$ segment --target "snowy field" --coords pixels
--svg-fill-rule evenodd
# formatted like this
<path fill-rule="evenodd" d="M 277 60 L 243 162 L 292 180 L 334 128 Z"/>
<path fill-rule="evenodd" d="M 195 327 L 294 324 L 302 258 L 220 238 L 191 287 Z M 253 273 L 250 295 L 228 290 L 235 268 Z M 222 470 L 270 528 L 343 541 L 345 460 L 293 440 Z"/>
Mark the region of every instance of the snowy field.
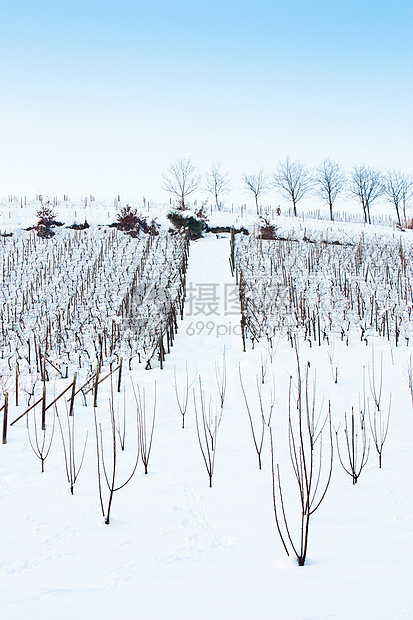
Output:
<path fill-rule="evenodd" d="M 7 443 L 0 448 L 0 615 L 7 620 L 87 618 L 157 620 L 193 619 L 276 620 L 413 620 L 412 570 L 413 536 L 413 399 L 412 372 L 413 318 L 408 314 L 408 284 L 404 283 L 402 327 L 396 347 L 393 331 L 401 323 L 393 322 L 383 335 L 369 329 L 360 339 L 360 325 L 350 325 L 343 340 L 338 329 L 320 342 L 299 329 L 295 330 L 302 378 L 309 363 L 309 393 L 315 392 L 315 416 L 322 425 L 331 404 L 332 476 L 324 498 L 310 519 L 306 564 L 300 568 L 287 540 L 288 557 L 277 530 L 274 512 L 273 472 L 279 463 L 285 513 L 293 543 L 300 538 L 300 507 L 289 447 L 289 389 L 291 376 L 291 416 L 295 421 L 298 377 L 293 325 L 280 324 L 279 331 L 254 343 L 248 336 L 244 353 L 240 324 L 241 315 L 235 276 L 230 272 L 230 234 L 211 235 L 190 244 L 184 313 L 162 370 L 155 361 L 149 371 L 136 356 L 124 362 L 119 393 L 117 389 L 118 371 L 100 384 L 95 408 L 93 391 L 75 396 L 73 418 L 67 418 L 71 390 L 46 412 L 46 431 L 41 431 L 41 404 L 7 429 Z M 399 232 L 390 227 L 280 217 L 275 220 L 280 235 L 302 240 L 304 236 L 350 244 L 365 239 L 398 248 L 402 242 L 406 273 L 412 271 L 413 232 Z M 9 391 L 9 423 L 14 421 L 43 394 L 39 379 L 28 402 L 35 372 L 20 376 L 19 405 L 15 403 L 14 362 L 9 348 L 2 347 L 2 393 Z M 352 407 L 355 413 L 357 464 L 363 460 L 363 428 L 366 436 L 365 463 L 355 484 L 340 462 L 348 467 L 344 420 L 350 421 Z M 19 216 L 4 202 L 0 229 L 16 233 L 1 240 L 5 245 L 23 233 L 16 228 L 33 225 L 35 210 L 22 206 Z M 113 222 L 117 210 L 105 203 L 72 215 L 70 223 L 62 206 L 55 210 L 66 224 L 87 219 L 92 226 Z M 80 382 L 89 378 L 86 363 L 79 369 L 69 355 L 67 379 L 49 369 L 47 404 L 71 384 L 75 370 Z M 104 523 L 98 482 L 100 478 L 103 510 L 107 516 L 109 496 L 105 475 L 112 485 L 113 436 L 116 442 L 116 487 L 123 485 L 134 471 L 140 438 L 142 449 L 135 474 L 124 487 L 113 493 L 109 525 Z M 211 224 L 253 225 L 252 213 L 214 212 Z M 71 495 L 66 470 L 70 471 L 69 436 L 74 437 L 74 460 L 78 477 Z M 328 435 L 322 450 L 322 471 L 319 488 L 326 484 L 330 462 Z M 251 275 L 249 299 L 259 299 L 259 281 Z M 374 441 L 374 429 L 383 440 L 381 469 Z M 251 425 L 263 462 L 260 470 Z M 154 273 L 169 269 L 154 260 Z M 158 222 L 165 224 L 166 209 L 159 210 Z M 275 326 L 263 313 L 262 326 Z M 202 425 L 202 402 L 209 433 Z M 40 454 L 45 456 L 50 445 L 42 474 Z M 148 459 L 148 473 L 144 474 L 145 451 Z M 240 376 L 251 414 L 249 419 Z M 101 375 L 109 373 L 109 357 Z M 125 419 L 124 450 L 120 447 Z M 272 459 L 269 426 L 274 440 Z M 116 427 L 112 435 L 111 409 Z"/>

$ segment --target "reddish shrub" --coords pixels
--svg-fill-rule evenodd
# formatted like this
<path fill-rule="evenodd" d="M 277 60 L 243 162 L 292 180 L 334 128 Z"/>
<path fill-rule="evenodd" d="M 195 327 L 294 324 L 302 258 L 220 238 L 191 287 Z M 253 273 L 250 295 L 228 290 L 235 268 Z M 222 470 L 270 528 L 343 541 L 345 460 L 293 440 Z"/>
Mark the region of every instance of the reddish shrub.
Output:
<path fill-rule="evenodd" d="M 261 222 L 259 226 L 259 238 L 266 240 L 273 240 L 277 238 L 277 227 L 271 224 L 267 218 L 261 217 L 260 220 Z"/>
<path fill-rule="evenodd" d="M 127 205 L 121 208 L 120 214 L 117 214 L 118 228 L 125 231 L 130 231 L 136 228 L 138 223 L 139 219 L 137 215 L 137 209 L 132 209 L 131 205 Z"/>

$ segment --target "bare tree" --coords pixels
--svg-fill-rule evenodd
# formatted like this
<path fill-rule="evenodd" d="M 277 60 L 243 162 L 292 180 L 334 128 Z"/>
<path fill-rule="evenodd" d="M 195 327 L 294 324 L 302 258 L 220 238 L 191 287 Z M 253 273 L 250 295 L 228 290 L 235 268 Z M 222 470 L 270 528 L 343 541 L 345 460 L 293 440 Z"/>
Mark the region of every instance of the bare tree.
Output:
<path fill-rule="evenodd" d="M 206 175 L 206 189 L 214 198 L 216 207 L 219 210 L 222 204 L 221 196 L 230 190 L 230 183 L 229 174 L 222 172 L 221 166 L 222 166 L 221 162 L 217 162 L 212 164 L 210 171 Z"/>
<path fill-rule="evenodd" d="M 402 225 L 400 209 L 403 208 L 405 218 L 406 199 L 408 199 L 409 193 L 409 184 L 412 188 L 412 181 L 407 174 L 406 174 L 401 171 L 393 170 L 387 172 L 383 186 L 383 193 L 386 199 L 395 207 L 398 223 L 401 228 Z"/>
<path fill-rule="evenodd" d="M 368 461 L 370 446 L 367 441 L 366 434 L 365 411 L 360 410 L 360 426 L 358 426 L 356 421 L 353 406 L 352 408 L 351 417 L 348 421 L 346 412 L 344 415 L 344 430 L 346 451 L 345 449 L 343 456 L 340 450 L 339 439 L 339 429 L 335 430 L 336 436 L 337 448 L 339 460 L 344 470 L 352 477 L 353 485 L 357 483 L 362 470 Z M 345 464 L 345 460 L 349 462 Z"/>
<path fill-rule="evenodd" d="M 333 205 L 339 193 L 343 190 L 345 183 L 345 176 L 339 164 L 333 161 L 329 158 L 325 158 L 317 168 L 316 168 L 314 180 L 316 184 L 318 196 L 329 205 L 330 219 L 334 221 L 333 212 Z"/>
<path fill-rule="evenodd" d="M 380 368 L 377 377 L 376 370 L 374 353 L 374 349 L 372 348 L 371 364 L 368 364 L 368 371 L 370 390 L 375 406 L 379 411 L 381 407 L 381 402 L 383 382 L 383 352 L 381 352 L 380 361 Z M 363 374 L 363 394 L 365 390 L 364 385 L 364 371 Z M 362 399 L 365 400 L 365 394 Z"/>
<path fill-rule="evenodd" d="M 404 180 L 402 192 L 402 201 L 403 215 L 406 223 L 406 209 L 409 205 L 409 203 L 413 197 L 413 176 L 410 174 L 406 174 Z"/>
<path fill-rule="evenodd" d="M 196 172 L 197 168 L 192 162 L 190 158 L 180 158 L 171 163 L 166 172 L 162 174 L 163 180 L 162 188 L 176 197 L 178 201 L 178 206 L 179 210 L 186 210 L 186 198 L 193 193 L 199 187 L 201 180 L 201 176 Z"/>
<path fill-rule="evenodd" d="M 249 191 L 253 194 L 255 201 L 256 206 L 257 214 L 259 214 L 258 198 L 269 191 L 270 187 L 268 176 L 264 172 L 262 169 L 258 173 L 250 174 L 244 173 L 242 178 L 244 187 L 245 190 Z"/>
<path fill-rule="evenodd" d="M 139 441 L 136 452 L 136 459 L 130 474 L 123 483 L 117 485 L 118 456 L 116 423 L 113 410 L 110 410 L 110 435 L 112 447 L 111 456 L 105 455 L 102 425 L 98 422 L 96 408 L 94 406 L 94 417 L 96 441 L 97 463 L 97 472 L 99 496 L 102 514 L 105 519 L 105 524 L 110 524 L 110 515 L 114 493 L 119 490 L 125 487 L 132 478 L 136 471 L 140 454 Z M 102 479 L 106 482 L 108 493 L 107 508 L 104 507 L 103 489 Z"/>
<path fill-rule="evenodd" d="M 371 432 L 376 450 L 378 454 L 379 464 L 380 469 L 382 466 L 382 455 L 384 444 L 387 437 L 390 417 L 392 396 L 390 393 L 388 413 L 384 417 L 382 410 L 375 407 L 373 407 L 373 412 L 370 412 L 370 408 L 368 405 L 368 413 Z"/>
<path fill-rule="evenodd" d="M 138 385 L 136 391 L 132 381 L 132 386 L 136 403 L 137 413 L 138 437 L 140 451 L 144 467 L 145 474 L 148 474 L 148 466 L 152 445 L 156 411 L 156 380 L 154 386 L 153 409 L 152 424 L 150 433 L 148 438 L 146 419 L 146 398 L 145 389 L 142 390 L 142 395 Z"/>
<path fill-rule="evenodd" d="M 324 498 L 331 480 L 333 461 L 333 447 L 331 421 L 331 407 L 329 402 L 327 415 L 323 419 L 321 413 L 316 413 L 316 387 L 315 378 L 311 390 L 309 374 L 309 363 L 307 363 L 303 378 L 300 364 L 298 347 L 295 340 L 297 363 L 297 391 L 294 397 L 292 393 L 292 380 L 290 376 L 289 391 L 289 401 L 288 426 L 290 458 L 299 493 L 300 515 L 298 537 L 294 537 L 290 523 L 291 515 L 287 515 L 285 496 L 281 479 L 279 464 L 274 468 L 274 447 L 272 430 L 270 427 L 270 434 L 273 492 L 273 505 L 277 529 L 287 555 L 290 547 L 296 556 L 299 566 L 303 566 L 306 560 L 308 545 L 310 517 L 318 509 Z"/>
<path fill-rule="evenodd" d="M 53 423 L 48 438 L 46 437 L 47 433 L 46 426 L 41 425 L 41 431 L 39 431 L 38 424 L 36 417 L 35 408 L 32 409 L 33 422 L 32 429 L 28 414 L 26 418 L 26 423 L 29 442 L 34 454 L 41 460 L 41 472 L 44 473 L 45 462 L 50 452 L 53 440 L 55 427 L 55 413 L 53 416 Z"/>
<path fill-rule="evenodd" d="M 283 193 L 286 197 L 292 201 L 294 215 L 297 216 L 297 204 L 311 189 L 313 183 L 309 172 L 305 166 L 300 161 L 291 161 L 287 155 L 285 162 L 279 162 L 278 168 L 273 178 L 273 185 Z"/>
<path fill-rule="evenodd" d="M 371 223 L 370 208 L 374 201 L 378 199 L 383 193 L 383 179 L 382 172 L 378 169 L 373 168 L 365 165 L 353 166 L 353 168 L 348 186 L 349 193 L 359 199 L 363 210 L 365 223 Z"/>
<path fill-rule="evenodd" d="M 76 462 L 75 439 L 75 416 L 66 411 L 66 431 L 64 430 L 64 426 L 60 418 L 57 407 L 55 404 L 55 414 L 57 418 L 60 430 L 62 441 L 65 462 L 66 476 L 70 487 L 70 491 L 73 496 L 74 492 L 74 487 L 81 469 L 83 465 L 88 437 L 88 433 L 86 433 L 83 449 L 79 463 Z"/>
<path fill-rule="evenodd" d="M 227 382 L 226 365 L 226 358 L 225 345 L 223 351 L 222 370 L 218 362 L 215 364 L 215 368 L 216 380 L 219 394 L 220 398 L 221 413 L 224 406 Z"/>
<path fill-rule="evenodd" d="M 180 397 L 177 381 L 176 371 L 176 367 L 174 367 L 174 381 L 171 383 L 175 393 L 176 399 L 180 413 L 182 417 L 182 428 L 186 427 L 185 426 L 185 416 L 187 411 L 188 405 L 189 395 L 189 391 L 196 379 L 197 373 L 195 374 L 194 378 L 190 384 L 189 380 L 188 367 L 187 361 L 185 365 L 186 371 L 186 380 L 185 385 L 182 389 L 182 397 Z"/>
<path fill-rule="evenodd" d="M 209 479 L 209 486 L 212 487 L 212 479 L 215 465 L 216 443 L 218 429 L 221 422 L 222 414 L 222 407 L 219 414 L 213 412 L 211 400 L 207 408 L 205 401 L 205 393 L 202 387 L 201 377 L 199 377 L 200 409 L 200 415 L 198 412 L 195 390 L 194 388 L 193 393 L 196 425 L 198 440 L 202 455 Z"/>
<path fill-rule="evenodd" d="M 271 393 L 271 397 L 268 414 L 268 418 L 265 417 L 263 400 L 262 395 L 262 383 L 260 383 L 258 375 L 256 375 L 256 382 L 260 414 L 260 432 L 256 431 L 254 425 L 252 412 L 249 403 L 242 379 L 241 368 L 239 364 L 239 375 L 241 388 L 244 398 L 249 419 L 252 436 L 255 448 L 258 458 L 258 466 L 261 471 L 262 467 L 262 458 L 261 458 L 266 426 L 270 427 L 272 413 L 275 403 L 275 387 Z"/>
<path fill-rule="evenodd" d="M 335 384 L 339 383 L 338 382 L 339 374 L 339 364 L 335 362 L 334 352 L 335 346 L 334 340 L 332 336 L 330 336 L 328 341 L 327 354 L 329 361 L 333 379 Z"/>

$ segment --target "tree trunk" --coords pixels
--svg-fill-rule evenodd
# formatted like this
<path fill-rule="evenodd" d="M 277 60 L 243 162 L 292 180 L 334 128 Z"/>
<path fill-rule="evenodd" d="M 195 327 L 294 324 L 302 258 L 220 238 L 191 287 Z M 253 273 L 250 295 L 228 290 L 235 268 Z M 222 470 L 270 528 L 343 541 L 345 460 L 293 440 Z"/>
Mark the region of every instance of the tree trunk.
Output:
<path fill-rule="evenodd" d="M 330 198 L 329 200 L 329 204 L 330 216 L 330 220 L 333 221 L 334 221 L 333 210 L 333 204 Z"/>
<path fill-rule="evenodd" d="M 399 226 L 402 227 L 400 215 L 399 210 L 399 208 L 397 204 L 395 205 L 397 217 Z"/>

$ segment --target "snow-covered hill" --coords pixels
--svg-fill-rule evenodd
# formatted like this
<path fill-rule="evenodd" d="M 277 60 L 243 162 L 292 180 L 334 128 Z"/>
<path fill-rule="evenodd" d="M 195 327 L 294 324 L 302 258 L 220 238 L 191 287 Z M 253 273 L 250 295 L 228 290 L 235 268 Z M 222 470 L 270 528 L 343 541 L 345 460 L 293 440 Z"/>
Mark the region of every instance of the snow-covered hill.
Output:
<path fill-rule="evenodd" d="M 40 405 L 8 429 L 7 443 L 0 447 L 0 615 L 7 620 L 123 617 L 142 620 L 180 619 L 293 620 L 336 618 L 340 620 L 412 619 L 411 562 L 413 547 L 413 408 L 411 379 L 412 343 L 392 341 L 374 334 L 366 342 L 350 329 L 348 345 L 337 336 L 331 346 L 299 340 L 299 358 L 303 370 L 309 361 L 311 378 L 315 377 L 315 412 L 323 420 L 331 403 L 334 452 L 332 479 L 324 499 L 311 518 L 306 566 L 299 567 L 293 555 L 287 556 L 277 531 L 273 506 L 273 470 L 279 462 L 285 497 L 285 509 L 293 540 L 300 538 L 299 503 L 288 443 L 288 408 L 290 376 L 294 390 L 298 382 L 296 352 L 282 332 L 274 337 L 271 349 L 265 338 L 243 350 L 236 282 L 229 265 L 230 245 L 229 234 L 211 235 L 191 243 L 186 281 L 187 294 L 183 317 L 163 369 L 146 370 L 136 357 L 123 367 L 121 391 L 117 392 L 117 373 L 100 384 L 96 409 L 93 405 L 93 392 L 75 398 L 75 466 L 79 467 L 86 437 L 85 459 L 71 496 L 66 475 L 64 448 L 70 463 L 66 397 L 57 401 L 61 430 L 53 407 L 46 412 L 46 432 L 40 430 Z M 403 239 L 406 260 L 412 260 L 411 232 L 401 233 L 394 229 L 279 216 L 276 222 L 280 233 L 294 237 L 312 236 L 342 242 L 359 241 L 360 235 Z M 356 485 L 339 463 L 336 435 L 345 461 L 344 413 L 359 412 L 365 396 L 371 413 L 364 421 L 370 453 Z M 111 482 L 113 449 L 110 409 L 114 412 L 117 465 L 115 487 L 123 484 L 134 470 L 139 431 L 149 447 L 154 411 L 155 419 L 147 475 L 140 459 L 133 479 L 113 495 L 109 525 L 104 525 L 99 496 L 99 473 L 105 514 L 109 497 L 105 477 Z M 25 412 L 34 376 L 20 377 L 19 406 L 15 406 L 14 369 L 3 365 L 3 392 L 9 392 L 9 423 Z M 374 395 L 380 390 L 383 425 L 391 409 L 381 469 L 372 436 Z M 97 224 L 113 222 L 117 209 L 89 203 L 85 210 L 72 213 L 72 219 Z M 1 229 L 11 231 L 33 223 L 33 211 L 21 207 L 24 217 L 3 205 Z M 210 222 L 219 225 L 257 223 L 253 213 L 214 212 Z M 46 391 L 49 404 L 74 378 L 62 379 L 51 371 Z M 259 439 L 263 431 L 261 471 L 250 425 Z M 214 451 L 202 423 L 202 401 L 207 423 L 214 436 Z M 43 473 L 37 455 L 52 442 Z M 271 458 L 268 419 L 272 404 L 271 424 L 275 456 Z M 167 206 L 157 212 L 158 221 L 166 223 Z M 227 381 L 222 412 L 220 405 L 224 375 Z M 248 417 L 240 376 L 247 396 L 252 419 Z M 124 418 L 126 426 L 124 452 L 120 447 Z M 42 392 L 39 380 L 30 404 Z M 188 401 L 182 429 L 182 407 L 187 395 Z M 66 213 L 57 208 L 58 217 L 69 223 Z M 262 400 L 265 424 L 261 423 L 259 395 Z M 360 419 L 356 416 L 359 443 L 361 438 Z M 210 489 L 208 471 L 214 463 Z"/>

